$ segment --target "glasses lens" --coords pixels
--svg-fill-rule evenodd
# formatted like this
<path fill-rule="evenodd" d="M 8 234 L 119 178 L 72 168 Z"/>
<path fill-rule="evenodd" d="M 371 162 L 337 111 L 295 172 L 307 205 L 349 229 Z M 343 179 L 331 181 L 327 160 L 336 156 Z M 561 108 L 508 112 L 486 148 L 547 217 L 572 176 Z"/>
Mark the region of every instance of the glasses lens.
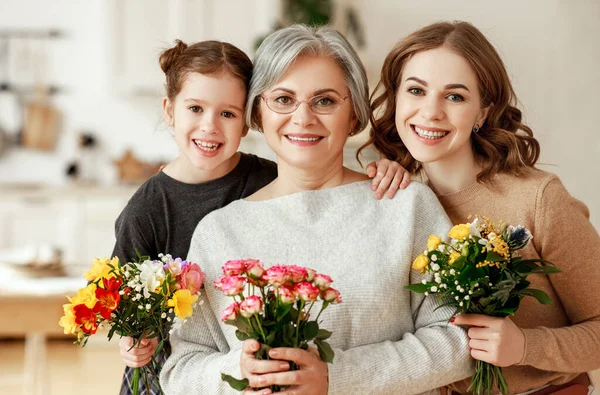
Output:
<path fill-rule="evenodd" d="M 273 95 L 266 98 L 266 103 L 270 109 L 276 112 L 284 113 L 288 113 L 294 111 L 297 106 L 297 102 L 295 98 L 291 96 L 287 95 Z"/>
<path fill-rule="evenodd" d="M 315 113 L 322 114 L 330 114 L 336 111 L 341 105 L 344 100 L 336 96 L 325 95 L 321 96 L 317 96 L 313 97 L 310 101 L 310 106 Z"/>

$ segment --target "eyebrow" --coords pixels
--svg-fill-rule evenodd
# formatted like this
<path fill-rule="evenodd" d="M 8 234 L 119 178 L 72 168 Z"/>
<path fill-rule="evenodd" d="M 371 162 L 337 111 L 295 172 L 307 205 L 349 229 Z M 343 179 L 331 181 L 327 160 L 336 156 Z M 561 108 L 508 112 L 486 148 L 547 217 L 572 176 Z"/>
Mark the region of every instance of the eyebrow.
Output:
<path fill-rule="evenodd" d="M 228 108 L 232 108 L 238 111 L 243 113 L 244 111 L 244 110 L 237 106 L 232 104 L 227 103 L 226 102 L 224 106 Z M 190 99 L 185 99 L 184 102 L 203 103 L 203 101 L 199 99 L 188 98 Z"/>
<path fill-rule="evenodd" d="M 316 96 L 325 93 L 329 92 L 333 92 L 340 96 L 342 96 L 338 91 L 332 88 L 323 88 L 325 89 L 320 89 L 313 92 L 313 96 Z M 296 92 L 290 89 L 281 87 L 277 87 L 272 90 L 274 91 L 284 91 L 284 92 L 296 95 Z"/>
<path fill-rule="evenodd" d="M 463 89 L 467 91 L 468 92 L 470 92 L 468 88 L 463 84 L 458 83 L 454 83 L 452 84 L 448 84 L 444 86 L 444 89 Z M 411 80 L 416 82 L 426 87 L 428 86 L 428 83 L 425 81 L 416 77 L 409 77 L 404 81 L 408 81 Z"/>

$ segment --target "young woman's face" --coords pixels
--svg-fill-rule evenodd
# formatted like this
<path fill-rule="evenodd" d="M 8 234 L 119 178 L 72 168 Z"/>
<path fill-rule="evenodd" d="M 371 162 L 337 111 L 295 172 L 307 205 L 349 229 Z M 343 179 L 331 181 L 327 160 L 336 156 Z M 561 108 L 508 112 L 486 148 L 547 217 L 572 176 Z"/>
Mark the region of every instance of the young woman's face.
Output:
<path fill-rule="evenodd" d="M 167 98 L 164 102 L 165 116 L 166 120 L 174 129 L 175 138 L 180 152 L 180 158 L 192 168 L 218 173 L 220 169 L 229 168 L 228 163 L 237 151 L 242 137 L 246 134 L 247 130 L 243 117 L 246 98 L 246 91 L 241 81 L 227 73 L 223 72 L 215 75 L 206 75 L 198 73 L 190 73 L 187 77 L 180 92 L 172 104 Z"/>
<path fill-rule="evenodd" d="M 322 168 L 333 163 L 343 163 L 343 148 L 347 138 L 356 123 L 350 95 L 343 72 L 336 61 L 328 57 L 299 56 L 277 83 L 262 94 L 260 109 L 261 122 L 266 141 L 280 159 L 294 167 L 303 168 Z M 265 101 L 269 100 L 271 107 L 288 105 L 296 100 L 302 101 L 295 110 L 287 114 L 282 114 L 272 110 Z M 327 114 L 314 113 L 313 109 L 318 112 L 328 112 L 326 107 L 337 108 L 334 112 Z"/>
<path fill-rule="evenodd" d="M 396 114 L 395 121 L 398 132 L 404 144 L 416 160 L 423 163 L 430 163 L 473 155 L 470 138 L 474 124 L 481 126 L 487 114 L 487 109 L 481 109 L 481 102 L 476 75 L 468 63 L 463 57 L 448 49 L 442 47 L 414 54 L 406 64 L 402 73 L 400 85 L 396 97 Z"/>

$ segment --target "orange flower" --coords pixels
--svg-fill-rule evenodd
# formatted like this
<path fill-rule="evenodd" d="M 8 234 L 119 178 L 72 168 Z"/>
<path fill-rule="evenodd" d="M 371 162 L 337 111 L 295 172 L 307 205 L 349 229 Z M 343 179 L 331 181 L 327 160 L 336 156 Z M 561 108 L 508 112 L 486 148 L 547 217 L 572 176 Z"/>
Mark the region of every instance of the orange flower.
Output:
<path fill-rule="evenodd" d="M 75 320 L 76 324 L 81 325 L 82 331 L 86 334 L 95 334 L 98 326 L 96 314 L 84 304 L 79 304 L 81 305 L 77 305 L 73 308 L 75 315 Z"/>
<path fill-rule="evenodd" d="M 95 312 L 100 313 L 103 318 L 107 320 L 109 319 L 112 312 L 118 307 L 120 300 L 120 296 L 118 292 L 98 288 L 96 291 L 96 297 L 98 300 L 93 310 Z"/>

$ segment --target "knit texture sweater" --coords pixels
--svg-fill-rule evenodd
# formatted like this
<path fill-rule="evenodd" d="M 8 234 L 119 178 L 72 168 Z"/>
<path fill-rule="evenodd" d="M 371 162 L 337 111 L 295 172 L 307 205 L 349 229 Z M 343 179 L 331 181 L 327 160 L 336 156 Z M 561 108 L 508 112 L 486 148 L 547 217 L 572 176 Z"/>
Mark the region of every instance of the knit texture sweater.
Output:
<path fill-rule="evenodd" d="M 468 350 L 468 340 L 463 329 L 448 323 L 454 309 L 445 307 L 435 310 L 440 304 L 436 297 L 411 293 L 403 286 L 423 280 L 419 272 L 410 269 L 413 259 L 424 250 L 430 233 L 445 234 L 452 226 L 432 191 L 422 184 L 414 183 L 391 199 L 375 200 L 368 180 L 319 191 L 306 191 L 264 201 L 238 201 L 205 217 L 193 235 L 188 260 L 200 263 L 207 276 L 203 303 L 185 324 L 170 336 L 173 350 L 162 371 L 161 383 L 168 394 L 236 394 L 221 378 L 221 372 L 241 378 L 240 364 L 241 342 L 235 337 L 235 327 L 220 322 L 220 314 L 233 300 L 214 288 L 212 282 L 222 274 L 221 267 L 229 259 L 258 258 L 268 267 L 277 264 L 295 264 L 309 267 L 332 277 L 334 287 L 341 292 L 343 303 L 331 306 L 323 313 L 321 327 L 333 331 L 330 342 L 336 354 L 333 364 L 328 365 L 330 395 L 436 393 L 439 386 L 470 376 L 473 367 Z"/>
<path fill-rule="evenodd" d="M 464 223 L 471 214 L 487 216 L 496 223 L 500 220 L 510 224 L 520 224 L 528 228 L 533 234 L 532 242 L 521 254 L 526 258 L 542 258 L 552 262 L 563 272 L 550 275 L 532 275 L 528 277 L 532 288 L 544 290 L 552 300 L 552 305 L 541 305 L 533 298 L 523 298 L 520 308 L 512 319 L 523 331 L 526 340 L 525 355 L 519 365 L 503 368 L 511 394 L 538 388 L 546 384 L 562 384 L 570 381 L 580 373 L 600 368 L 600 237 L 589 221 L 589 213 L 587 207 L 568 193 L 557 176 L 546 172 L 535 170 L 523 178 L 500 174 L 495 177 L 493 185 L 475 184 L 454 194 L 438 196 L 453 224 Z M 455 390 L 466 393 L 467 380 L 453 386 Z"/>

